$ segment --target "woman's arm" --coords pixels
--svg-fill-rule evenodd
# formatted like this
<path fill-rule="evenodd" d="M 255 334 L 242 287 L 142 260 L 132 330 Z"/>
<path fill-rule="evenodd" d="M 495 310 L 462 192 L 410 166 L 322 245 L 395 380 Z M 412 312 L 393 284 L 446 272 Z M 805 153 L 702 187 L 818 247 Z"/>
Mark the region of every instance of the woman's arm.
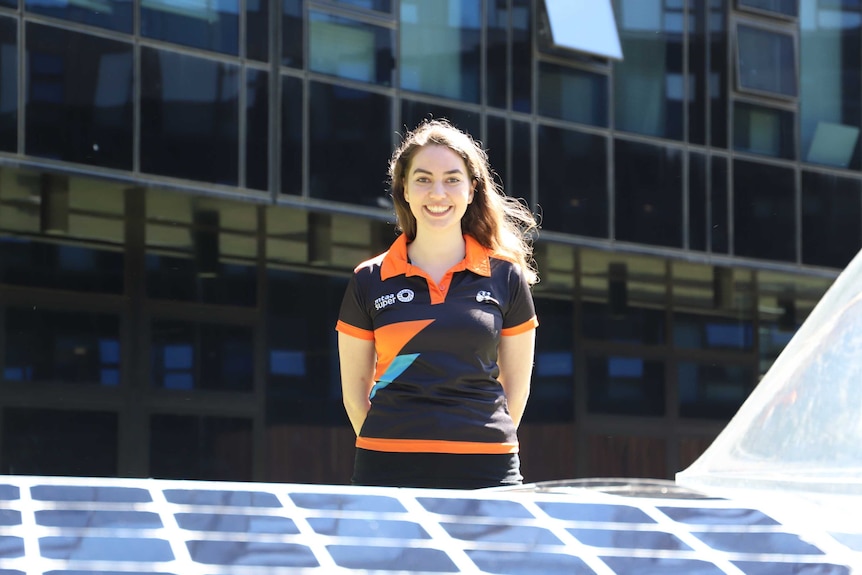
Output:
<path fill-rule="evenodd" d="M 509 411 L 517 429 L 524 412 L 529 394 L 531 376 L 533 367 L 535 338 L 535 328 L 519 334 L 510 336 L 502 336 L 498 350 L 498 363 L 500 370 L 499 380 L 506 396 Z"/>
<path fill-rule="evenodd" d="M 339 356 L 343 398 L 344 407 L 356 434 L 358 436 L 370 406 L 369 394 L 373 385 L 373 379 L 376 362 L 376 354 L 373 340 L 362 339 L 339 332 L 338 337 Z"/>

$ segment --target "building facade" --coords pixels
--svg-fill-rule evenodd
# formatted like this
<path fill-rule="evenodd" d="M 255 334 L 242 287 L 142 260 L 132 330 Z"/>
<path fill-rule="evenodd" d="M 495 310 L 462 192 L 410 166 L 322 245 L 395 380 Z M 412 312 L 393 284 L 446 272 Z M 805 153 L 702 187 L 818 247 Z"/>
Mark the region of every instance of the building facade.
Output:
<path fill-rule="evenodd" d="M 524 198 L 543 220 L 535 252 L 542 280 L 533 290 L 540 319 L 533 388 L 521 432 L 523 470 L 528 481 L 591 476 L 671 477 L 694 460 L 718 433 L 862 242 L 862 177 L 858 137 L 862 121 L 862 9 L 858 3 L 815 0 L 361 0 L 224 0 L 217 3 L 169 0 L 0 0 L 0 473 L 345 483 L 350 480 L 353 434 L 341 405 L 334 325 L 346 281 L 356 263 L 384 250 L 395 237 L 385 178 L 387 160 L 401 133 L 428 117 L 446 117 L 482 141 L 508 194 Z"/>

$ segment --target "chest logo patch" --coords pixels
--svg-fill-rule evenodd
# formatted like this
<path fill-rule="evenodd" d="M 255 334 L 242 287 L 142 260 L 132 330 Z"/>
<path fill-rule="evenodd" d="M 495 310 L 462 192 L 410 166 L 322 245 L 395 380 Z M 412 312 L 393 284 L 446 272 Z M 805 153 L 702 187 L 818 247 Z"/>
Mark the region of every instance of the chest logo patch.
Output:
<path fill-rule="evenodd" d="M 414 292 L 409 289 L 403 289 L 398 292 L 396 297 L 400 301 L 405 303 L 410 302 L 414 299 Z"/>
<path fill-rule="evenodd" d="M 396 300 L 394 294 L 387 294 L 376 299 L 374 303 L 376 310 L 380 310 L 389 305 L 394 304 Z"/>
<path fill-rule="evenodd" d="M 493 300 L 493 297 L 490 291 L 479 291 L 476 296 L 476 301 L 480 303 Z"/>

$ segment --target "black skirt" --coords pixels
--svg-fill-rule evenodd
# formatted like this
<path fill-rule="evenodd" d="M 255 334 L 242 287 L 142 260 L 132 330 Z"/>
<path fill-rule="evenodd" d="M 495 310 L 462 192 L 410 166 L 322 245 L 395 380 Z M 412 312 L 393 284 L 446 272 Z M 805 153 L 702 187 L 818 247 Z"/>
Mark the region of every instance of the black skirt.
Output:
<path fill-rule="evenodd" d="M 368 450 L 357 448 L 352 483 L 356 485 L 455 489 L 472 489 L 522 484 L 523 478 L 520 472 L 520 461 L 517 453 L 507 454 L 458 454 L 385 452 Z"/>

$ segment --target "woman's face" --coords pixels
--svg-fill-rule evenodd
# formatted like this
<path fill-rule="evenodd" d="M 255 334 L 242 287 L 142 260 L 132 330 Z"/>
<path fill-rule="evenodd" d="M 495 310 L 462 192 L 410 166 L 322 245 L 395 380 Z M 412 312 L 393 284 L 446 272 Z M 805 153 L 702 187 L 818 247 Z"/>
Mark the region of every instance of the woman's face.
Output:
<path fill-rule="evenodd" d="M 408 167 L 404 182 L 404 196 L 417 223 L 417 237 L 423 230 L 427 233 L 456 230 L 460 235 L 460 221 L 473 198 L 475 184 L 471 179 L 463 158 L 446 146 L 433 144 L 424 146 L 417 151 Z"/>

